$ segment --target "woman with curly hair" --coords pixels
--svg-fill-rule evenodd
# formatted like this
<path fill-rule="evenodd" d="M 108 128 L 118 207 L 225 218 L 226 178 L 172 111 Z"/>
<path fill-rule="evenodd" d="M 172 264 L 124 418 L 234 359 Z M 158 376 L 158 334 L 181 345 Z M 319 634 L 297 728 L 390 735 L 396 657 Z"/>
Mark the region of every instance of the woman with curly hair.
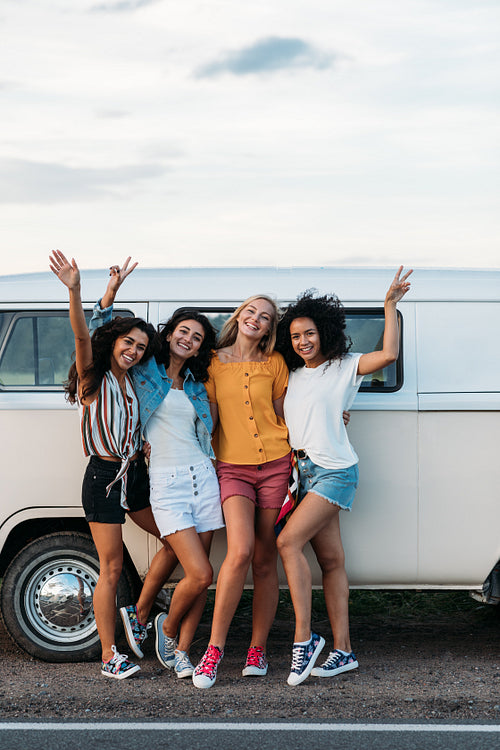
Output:
<path fill-rule="evenodd" d="M 179 678 L 192 676 L 193 668 L 188 653 L 205 604 L 207 590 L 212 581 L 213 571 L 208 558 L 214 530 L 224 526 L 217 478 L 211 460 L 214 456 L 211 445 L 212 419 L 204 382 L 208 380 L 208 369 L 215 344 L 215 331 L 206 317 L 192 308 L 181 308 L 165 323 L 159 326 L 155 339 L 155 356 L 131 369 L 131 376 L 139 401 L 142 430 L 151 447 L 149 472 L 151 508 L 162 539 L 168 544 L 183 568 L 184 576 L 176 586 L 171 600 L 168 614 L 162 613 L 155 618 L 155 641 L 157 657 L 163 666 L 173 668 Z M 128 642 L 135 654 L 142 658 L 141 644 L 146 636 L 146 621 L 157 593 L 168 577 L 151 579 L 148 573 L 139 601 L 120 610 Z M 113 265 L 107 290 L 95 307 L 91 327 L 111 318 L 114 300 L 121 283 L 127 275 L 128 260 L 123 269 Z"/>
<path fill-rule="evenodd" d="M 75 259 L 70 263 L 60 251 L 54 251 L 50 258 L 50 268 L 69 290 L 70 320 L 75 338 L 75 362 L 71 367 L 65 388 L 69 402 L 78 402 L 84 451 L 90 459 L 83 481 L 82 500 L 85 513 L 99 558 L 100 572 L 93 596 L 94 615 L 102 647 L 102 675 L 118 679 L 127 678 L 141 669 L 117 651 L 115 644 L 116 594 L 123 563 L 122 525 L 126 514 L 143 529 L 158 536 L 150 505 L 147 471 L 142 453 L 138 402 L 130 376 L 130 369 L 151 355 L 155 329 L 140 318 L 118 318 L 96 332 L 91 339 L 87 326 L 80 296 L 80 275 Z M 171 550 L 161 549 L 155 557 L 151 567 L 162 577 L 170 568 L 174 558 Z"/>
<path fill-rule="evenodd" d="M 213 414 L 218 416 L 218 425 L 214 440 L 223 509 L 227 533 L 227 553 L 218 576 L 212 626 L 209 645 L 193 676 L 193 684 L 199 688 L 209 688 L 215 683 L 218 666 L 223 656 L 227 634 L 242 593 L 247 572 L 252 564 L 254 590 L 253 597 L 252 637 L 242 676 L 265 676 L 268 668 L 265 652 L 268 635 L 275 615 L 278 599 L 277 552 L 274 525 L 287 489 L 290 466 L 290 448 L 283 416 L 283 402 L 288 376 L 288 371 L 282 356 L 274 351 L 278 318 L 278 310 L 274 301 L 265 295 L 256 295 L 243 302 L 224 325 L 211 366 L 207 389 Z"/>
<path fill-rule="evenodd" d="M 291 445 L 297 456 L 299 469 L 299 504 L 278 537 L 277 544 L 287 577 L 296 619 L 291 669 L 287 681 L 292 687 L 300 684 L 311 674 L 320 677 L 328 677 L 356 668 L 358 663 L 351 647 L 349 634 L 348 601 L 349 589 L 339 525 L 339 511 L 351 509 L 358 482 L 358 458 L 349 441 L 342 417 L 343 410 L 349 409 L 365 375 L 378 371 L 398 358 L 399 340 L 396 305 L 410 287 L 408 280 L 411 270 L 401 277 L 401 265 L 385 297 L 385 326 L 382 350 L 364 354 L 349 353 L 350 343 L 345 333 L 345 315 L 343 306 L 334 295 L 316 297 L 308 291 L 287 309 L 280 323 L 277 348 L 281 351 L 290 370 L 289 382 L 284 404 L 284 412 Z M 334 648 L 320 668 L 314 665 L 326 641 L 311 630 L 311 572 L 303 550 L 309 540 L 322 570 L 324 595 L 333 636 Z"/>

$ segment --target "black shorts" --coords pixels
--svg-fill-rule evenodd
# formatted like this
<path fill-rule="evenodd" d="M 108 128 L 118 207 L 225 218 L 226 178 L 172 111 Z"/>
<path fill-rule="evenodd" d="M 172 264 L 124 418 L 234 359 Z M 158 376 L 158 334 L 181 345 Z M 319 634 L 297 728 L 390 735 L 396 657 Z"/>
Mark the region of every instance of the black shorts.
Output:
<path fill-rule="evenodd" d="M 113 481 L 120 469 L 121 464 L 117 462 L 107 461 L 96 456 L 91 457 L 84 476 L 82 488 L 82 500 L 86 521 L 91 522 L 121 524 L 125 522 L 126 511 L 120 504 L 122 483 L 120 479 L 112 488 L 108 496 L 106 498 L 106 487 Z M 150 506 L 149 497 L 149 479 L 143 455 L 137 459 L 130 462 L 127 473 L 127 503 L 131 512 L 139 511 Z"/>

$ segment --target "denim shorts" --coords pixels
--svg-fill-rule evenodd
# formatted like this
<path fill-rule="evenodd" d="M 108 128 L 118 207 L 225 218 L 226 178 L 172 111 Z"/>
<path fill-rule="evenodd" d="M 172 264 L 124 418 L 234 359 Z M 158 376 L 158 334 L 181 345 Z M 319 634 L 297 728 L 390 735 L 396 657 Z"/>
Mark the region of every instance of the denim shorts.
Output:
<path fill-rule="evenodd" d="M 220 485 L 221 499 L 222 503 L 228 498 L 234 496 L 242 496 L 249 499 L 258 507 L 262 509 L 280 509 L 287 492 L 291 461 L 290 452 L 283 457 L 257 465 L 241 465 L 217 461 L 217 472 Z"/>
<path fill-rule="evenodd" d="M 118 481 L 113 486 L 108 496 L 106 498 L 106 488 L 114 479 L 120 469 L 121 463 L 106 460 L 96 456 L 91 456 L 84 476 L 82 488 L 82 500 L 86 521 L 91 522 L 121 524 L 125 523 L 126 511 L 120 504 L 122 482 Z M 146 465 L 142 455 L 135 460 L 130 462 L 127 472 L 127 503 L 131 513 L 149 507 L 149 481 Z"/>
<path fill-rule="evenodd" d="M 315 464 L 308 456 L 307 458 L 298 458 L 299 478 L 299 501 L 309 492 L 312 492 L 345 510 L 350 511 L 352 506 L 359 479 L 359 472 L 357 463 L 345 469 L 336 470 L 323 468 Z"/>
<path fill-rule="evenodd" d="M 150 470 L 150 482 L 151 486 L 150 497 L 153 514 L 161 536 L 166 537 L 178 531 L 193 527 L 199 533 L 215 530 L 224 526 L 220 500 L 219 484 L 212 463 L 208 458 L 200 463 L 189 466 L 179 466 Z"/>

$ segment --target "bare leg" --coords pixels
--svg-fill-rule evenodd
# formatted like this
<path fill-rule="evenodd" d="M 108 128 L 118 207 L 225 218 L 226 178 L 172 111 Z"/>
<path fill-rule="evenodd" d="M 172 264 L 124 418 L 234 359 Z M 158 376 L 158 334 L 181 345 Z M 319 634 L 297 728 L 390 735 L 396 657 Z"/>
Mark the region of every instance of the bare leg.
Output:
<path fill-rule="evenodd" d="M 242 496 L 234 496 L 227 498 L 223 505 L 227 536 L 227 553 L 218 576 L 211 634 L 209 643 L 223 649 L 229 628 L 243 591 L 245 579 L 254 554 L 255 538 L 254 525 L 255 507 L 252 501 Z"/>
<path fill-rule="evenodd" d="M 173 594 L 167 618 L 163 622 L 163 633 L 172 638 L 177 636 L 181 620 L 194 604 L 200 595 L 207 590 L 213 579 L 213 571 L 202 543 L 194 527 L 192 527 L 170 534 L 167 539 L 183 568 L 185 574 L 176 587 Z"/>
<path fill-rule="evenodd" d="M 161 539 L 163 546 L 155 555 L 143 583 L 142 589 L 137 604 L 137 616 L 140 623 L 145 624 L 160 590 L 169 579 L 178 563 L 176 555 L 166 540 Z M 129 514 L 130 518 L 141 528 L 159 539 L 160 535 L 150 507 Z"/>
<path fill-rule="evenodd" d="M 338 508 L 314 493 L 308 493 L 294 512 L 283 530 L 278 537 L 277 542 L 278 549 L 282 559 L 289 587 L 295 614 L 296 622 L 294 641 L 299 642 L 307 641 L 310 637 L 311 631 L 311 600 L 312 584 L 310 568 L 303 551 L 306 543 L 313 538 L 325 527 L 329 524 L 334 516 L 338 516 Z"/>
<path fill-rule="evenodd" d="M 103 661 L 107 661 L 113 657 L 111 646 L 115 644 L 116 598 L 117 587 L 123 564 L 123 548 L 121 524 L 108 524 L 92 522 L 89 525 L 99 558 L 100 568 L 99 578 L 94 591 L 93 602 L 94 611 L 97 628 L 101 642 Z"/>
<path fill-rule="evenodd" d="M 274 525 L 280 509 L 257 509 L 256 514 L 255 550 L 252 562 L 254 591 L 253 596 L 253 616 L 251 646 L 261 647 L 265 651 L 269 632 L 275 617 L 279 598 L 279 591 L 277 567 L 277 558 L 276 537 L 274 529 Z"/>
<path fill-rule="evenodd" d="M 348 605 L 349 599 L 349 587 L 347 575 L 345 569 L 345 557 L 340 533 L 339 518 L 339 512 L 337 512 L 328 525 L 317 534 L 311 541 L 312 545 L 323 573 L 323 586 L 327 610 L 333 634 L 335 647 L 347 652 L 351 652 Z"/>
<path fill-rule="evenodd" d="M 179 650 L 184 651 L 188 653 L 192 643 L 204 610 L 207 596 L 207 589 L 205 589 L 198 597 L 181 622 L 178 644 Z M 199 537 L 205 551 L 207 558 L 209 558 L 211 544 L 213 536 L 213 531 L 200 533 Z"/>

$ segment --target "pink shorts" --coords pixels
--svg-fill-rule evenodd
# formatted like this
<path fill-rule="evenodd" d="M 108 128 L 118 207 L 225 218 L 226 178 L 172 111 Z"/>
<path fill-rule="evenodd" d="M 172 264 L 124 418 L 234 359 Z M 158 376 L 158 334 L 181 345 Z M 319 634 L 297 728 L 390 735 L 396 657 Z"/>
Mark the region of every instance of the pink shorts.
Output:
<path fill-rule="evenodd" d="M 239 495 L 250 499 L 257 507 L 265 509 L 280 509 L 288 489 L 288 482 L 290 471 L 290 453 L 281 458 L 257 465 L 240 465 L 217 461 L 216 468 L 220 486 L 221 502 L 232 496 Z"/>

